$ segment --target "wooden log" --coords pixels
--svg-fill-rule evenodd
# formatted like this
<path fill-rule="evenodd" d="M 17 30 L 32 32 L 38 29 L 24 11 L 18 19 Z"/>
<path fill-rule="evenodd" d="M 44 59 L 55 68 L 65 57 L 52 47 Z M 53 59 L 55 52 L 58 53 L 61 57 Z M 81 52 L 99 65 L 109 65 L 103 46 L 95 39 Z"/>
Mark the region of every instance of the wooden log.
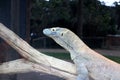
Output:
<path fill-rule="evenodd" d="M 39 68 L 40 71 L 55 75 L 56 75 L 57 72 L 57 76 L 63 77 L 67 80 L 74 80 L 76 76 L 76 69 L 74 65 L 75 64 L 73 64 L 69 62 L 64 61 L 50 56 L 48 56 L 38 51 L 32 47 L 26 42 L 18 36 L 12 31 L 10 30 L 2 24 L 0 22 L 0 37 L 4 40 L 12 47 L 17 51 L 26 59 L 30 61 L 35 64 L 39 65 L 41 68 Z M 22 63 L 19 59 L 18 61 L 10 62 L 10 65 L 13 65 L 15 62 L 15 64 L 20 63 L 22 64 L 21 67 L 24 67 L 22 66 L 26 67 L 25 66 L 23 62 L 22 60 Z M 27 69 L 22 69 L 24 70 L 21 69 L 21 72 L 25 72 L 23 71 L 27 70 L 28 72 L 29 68 L 28 67 L 28 71 Z M 7 63 L 0 65 L 1 66 L 6 65 L 4 64 L 9 64 Z M 14 73 L 14 67 L 16 66 L 12 66 L 13 70 Z M 40 69 L 43 68 L 45 69 L 42 70 Z M 0 69 L 2 68 L 4 67 L 0 67 Z M 12 68 L 8 68 L 8 70 L 10 69 Z M 32 66 L 31 69 L 29 70 L 32 70 Z M 16 71 L 19 72 L 19 71 L 20 70 Z M 2 71 L 3 73 L 5 72 L 3 71 Z M 28 64 L 31 65 L 33 64 Z M 8 72 L 9 74 L 9 71 Z"/>
<path fill-rule="evenodd" d="M 17 60 L 6 62 L 1 64 L 0 67 L 0 74 L 9 74 L 20 73 L 24 73 L 32 71 L 37 72 L 41 72 L 45 73 L 50 74 L 64 78 L 68 80 L 71 80 L 69 79 L 74 80 L 75 76 L 75 75 L 67 73 L 68 72 L 60 71 L 55 69 L 51 69 L 51 70 L 48 68 L 42 66 L 38 64 L 28 61 L 24 59 L 17 59 Z M 69 76 L 67 79 L 66 75 Z"/>
<path fill-rule="evenodd" d="M 0 74 L 7 74 L 18 73 L 22 73 L 27 72 L 34 71 L 34 63 L 28 61 L 24 59 L 18 59 L 16 60 L 2 63 L 0 66 Z M 36 63 L 35 65 L 37 65 Z"/>

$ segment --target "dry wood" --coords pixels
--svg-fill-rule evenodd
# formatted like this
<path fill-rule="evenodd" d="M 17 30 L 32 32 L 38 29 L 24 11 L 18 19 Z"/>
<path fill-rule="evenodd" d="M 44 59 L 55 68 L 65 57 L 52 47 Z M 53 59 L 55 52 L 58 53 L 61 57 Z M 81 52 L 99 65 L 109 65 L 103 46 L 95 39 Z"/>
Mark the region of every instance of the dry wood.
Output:
<path fill-rule="evenodd" d="M 38 64 L 28 61 L 24 59 L 17 59 L 17 60 L 6 62 L 0 65 L 0 74 L 10 74 L 19 73 L 23 73 L 32 71 L 39 72 L 43 72 L 49 74 L 55 75 L 66 79 L 67 80 L 74 80 L 75 79 L 75 75 L 73 75 L 63 71 L 61 71 L 54 69 L 51 68 L 51 70 L 48 68 L 42 66 Z"/>
<path fill-rule="evenodd" d="M 11 46 L 17 51 L 25 58 L 29 61 L 23 60 L 18 60 L 4 63 L 1 65 L 0 66 L 0 73 L 15 73 L 31 71 L 31 70 L 35 71 L 39 71 L 55 75 L 62 77 L 63 77 L 67 80 L 74 80 L 76 76 L 76 70 L 74 64 L 73 64 L 69 62 L 64 61 L 50 56 L 48 56 L 44 54 L 43 54 L 32 47 L 26 42 L 18 36 L 12 31 L 10 30 L 2 24 L 0 24 L 0 37 L 3 39 Z"/>

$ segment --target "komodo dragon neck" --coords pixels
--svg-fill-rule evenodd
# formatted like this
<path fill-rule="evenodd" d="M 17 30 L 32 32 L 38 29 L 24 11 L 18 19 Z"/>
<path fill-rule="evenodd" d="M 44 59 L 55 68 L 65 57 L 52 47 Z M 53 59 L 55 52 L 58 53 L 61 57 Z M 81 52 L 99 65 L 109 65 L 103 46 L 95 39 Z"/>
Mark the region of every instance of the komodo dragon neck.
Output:
<path fill-rule="evenodd" d="M 105 61 L 109 62 L 114 63 L 114 62 L 110 60 L 105 57 L 94 51 L 85 44 L 76 34 L 69 30 L 65 33 L 64 32 L 64 36 L 63 37 L 59 37 L 58 40 L 55 41 L 59 44 L 62 40 L 64 43 L 65 44 L 60 46 L 62 46 L 68 50 L 70 52 L 72 60 L 74 60 L 78 57 L 85 60 L 82 61 L 86 60 L 84 61 L 92 61 L 105 62 L 103 61 L 107 62 Z"/>

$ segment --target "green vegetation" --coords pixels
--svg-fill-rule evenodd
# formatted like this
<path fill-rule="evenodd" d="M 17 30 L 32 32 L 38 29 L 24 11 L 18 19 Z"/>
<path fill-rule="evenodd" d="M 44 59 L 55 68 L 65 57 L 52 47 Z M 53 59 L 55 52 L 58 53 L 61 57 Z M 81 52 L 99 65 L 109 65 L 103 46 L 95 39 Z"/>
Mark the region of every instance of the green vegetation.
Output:
<path fill-rule="evenodd" d="M 108 58 L 116 62 L 120 63 L 120 57 L 114 56 L 105 56 Z"/>
<path fill-rule="evenodd" d="M 68 53 L 50 53 L 48 52 L 44 54 L 55 57 L 61 59 L 70 60 L 70 54 Z"/>
<path fill-rule="evenodd" d="M 101 36 L 105 36 L 109 34 L 116 34 L 116 28 L 119 28 L 120 12 L 119 7 L 120 7 L 119 3 L 115 2 L 115 6 L 106 6 L 104 2 L 101 3 L 99 0 L 48 0 L 50 1 L 42 0 L 32 0 L 31 11 L 31 29 L 32 31 L 30 32 L 35 32 L 39 34 L 40 36 L 41 29 L 46 27 L 59 26 L 65 27 L 70 29 L 74 31 L 75 33 L 79 33 L 81 32 L 80 27 L 81 27 L 83 34 L 82 36 L 89 37 Z M 80 26 L 78 28 L 78 24 L 79 26 L 81 22 L 82 25 Z M 79 6 L 80 5 L 82 6 Z M 116 27 L 117 26 L 119 27 Z"/>
<path fill-rule="evenodd" d="M 70 60 L 70 54 L 68 53 L 48 53 L 48 52 L 44 54 L 51 56 L 52 56 L 57 58 L 66 60 Z M 116 62 L 120 63 L 120 57 L 114 56 L 104 56 Z"/>
<path fill-rule="evenodd" d="M 44 37 L 42 31 L 44 28 L 51 27 L 60 26 L 58 27 L 63 27 L 67 28 L 71 30 L 75 33 L 85 41 L 87 45 L 88 45 L 93 48 L 99 48 L 103 47 L 103 44 L 105 44 L 106 39 L 105 37 L 110 34 L 114 35 L 120 33 L 120 7 L 119 2 L 114 2 L 115 6 L 106 6 L 104 2 L 101 3 L 99 0 L 48 0 L 50 1 L 42 0 L 33 0 L 31 1 L 31 5 L 30 26 L 30 33 L 34 33 L 33 37 L 31 37 L 31 43 L 33 38 Z M 48 48 L 48 46 L 46 45 L 50 44 L 49 48 L 57 47 L 56 46 L 52 41 L 48 41 L 47 42 L 48 38 L 41 38 L 42 42 L 44 39 L 44 43 L 40 42 L 40 44 L 43 44 L 44 46 L 44 47 Z M 36 45 L 39 44 L 37 43 L 34 45 L 39 47 L 41 46 Z M 34 44 L 33 42 L 32 46 Z M 42 47 L 43 49 L 43 45 Z"/>

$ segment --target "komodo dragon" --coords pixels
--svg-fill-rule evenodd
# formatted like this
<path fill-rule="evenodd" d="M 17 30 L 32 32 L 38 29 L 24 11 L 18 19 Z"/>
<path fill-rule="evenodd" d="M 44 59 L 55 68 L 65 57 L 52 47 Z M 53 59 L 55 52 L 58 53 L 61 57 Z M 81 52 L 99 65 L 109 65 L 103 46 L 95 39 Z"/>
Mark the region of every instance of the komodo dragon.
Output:
<path fill-rule="evenodd" d="M 71 31 L 65 28 L 56 27 L 54 28 L 48 28 L 43 30 L 43 33 L 48 36 L 52 38 L 54 40 L 60 45 L 70 52 L 71 56 L 71 58 L 75 64 L 77 68 L 77 72 L 78 76 L 77 76 L 76 80 L 89 80 L 89 77 L 91 77 L 95 80 L 120 80 L 120 64 L 117 63 L 110 60 L 99 54 L 91 49 L 80 39 Z"/>

